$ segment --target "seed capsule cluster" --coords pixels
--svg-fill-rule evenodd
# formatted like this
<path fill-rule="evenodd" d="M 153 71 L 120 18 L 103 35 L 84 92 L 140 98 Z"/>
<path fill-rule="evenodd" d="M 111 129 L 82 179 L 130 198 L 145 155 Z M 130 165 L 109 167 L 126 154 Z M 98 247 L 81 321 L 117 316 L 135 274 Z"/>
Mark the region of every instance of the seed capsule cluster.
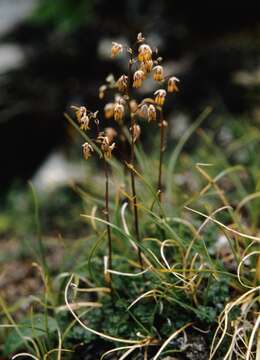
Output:
<path fill-rule="evenodd" d="M 134 46 L 130 48 L 114 41 L 111 48 L 111 58 L 119 57 L 123 52 L 127 52 L 129 57 L 128 64 L 130 71 L 128 74 L 123 74 L 116 80 L 113 75 L 109 75 L 106 79 L 106 83 L 100 86 L 99 91 L 99 98 L 103 99 L 112 92 L 113 98 L 104 105 L 104 119 L 113 120 L 121 126 L 123 125 L 126 117 L 130 119 L 134 117 L 134 125 L 129 125 L 129 129 L 136 142 L 140 136 L 141 132 L 140 124 L 138 124 L 139 120 L 144 119 L 150 123 L 158 121 L 158 125 L 162 126 L 159 114 L 164 106 L 168 93 L 174 93 L 178 91 L 178 87 L 179 79 L 174 76 L 166 76 L 162 62 L 162 58 L 158 56 L 158 50 L 153 48 L 147 43 L 142 33 L 138 33 Z M 149 75 L 150 75 L 155 82 L 160 84 L 160 88 L 155 91 L 152 98 L 145 98 L 139 102 L 132 98 L 132 90 L 140 89 Z M 93 121 L 97 122 L 97 112 L 93 113 L 83 106 L 73 108 L 81 130 L 85 131 L 89 130 Z M 116 147 L 110 129 L 110 136 L 99 133 L 94 141 L 99 145 L 102 153 L 107 159 L 111 158 L 113 149 Z M 93 147 L 86 142 L 83 146 L 83 154 L 85 159 L 89 158 L 93 152 Z"/>
<path fill-rule="evenodd" d="M 100 86 L 100 94 L 103 99 L 105 93 L 111 90 L 115 93 L 114 100 L 107 103 L 104 107 L 104 115 L 106 119 L 113 119 L 118 123 L 122 125 L 126 116 L 130 118 L 134 115 L 136 124 L 139 119 L 144 119 L 150 122 L 154 122 L 159 121 L 159 113 L 164 105 L 168 93 L 173 93 L 178 91 L 177 83 L 180 81 L 176 76 L 166 76 L 164 68 L 162 64 L 162 58 L 157 56 L 157 49 L 153 50 L 150 45 L 146 43 L 145 38 L 142 33 L 138 33 L 135 45 L 131 49 L 118 43 L 113 42 L 111 49 L 111 56 L 115 58 L 125 51 L 129 53 L 129 64 L 131 71 L 128 75 L 122 74 L 116 81 L 113 75 L 109 75 L 107 79 L 107 83 Z M 156 82 L 160 84 L 160 88 L 154 92 L 154 98 L 143 99 L 139 103 L 132 98 L 132 89 L 140 89 L 147 78 L 151 74 L 152 79 Z M 134 132 L 139 134 L 135 137 L 135 141 L 140 137 L 141 129 L 139 124 L 139 129 Z M 128 97 L 131 91 L 131 99 Z"/>
<path fill-rule="evenodd" d="M 111 159 L 112 155 L 112 151 L 113 151 L 115 147 L 115 143 L 113 141 L 116 135 L 117 135 L 116 131 L 112 128 L 107 128 L 102 132 L 99 131 L 99 120 L 97 116 L 99 111 L 93 112 L 89 111 L 86 107 L 82 106 L 80 107 L 72 106 L 72 108 L 75 112 L 76 118 L 80 126 L 80 129 L 84 131 L 89 130 L 92 123 L 95 123 L 98 131 L 96 139 L 91 140 L 100 146 L 101 153 L 103 157 L 107 159 Z M 93 146 L 89 142 L 85 142 L 82 146 L 83 156 L 85 160 L 89 159 L 94 151 Z M 111 111 L 110 106 L 114 107 L 114 104 L 106 104 L 109 105 L 107 112 Z M 114 111 L 113 109 L 112 116 L 113 116 Z"/>

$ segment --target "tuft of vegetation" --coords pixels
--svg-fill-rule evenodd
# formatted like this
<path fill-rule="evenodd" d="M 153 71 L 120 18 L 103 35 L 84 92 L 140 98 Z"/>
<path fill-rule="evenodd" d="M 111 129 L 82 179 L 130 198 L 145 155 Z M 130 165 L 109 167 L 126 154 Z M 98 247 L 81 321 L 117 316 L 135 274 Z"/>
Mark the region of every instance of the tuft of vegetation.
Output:
<path fill-rule="evenodd" d="M 7 298 L 0 297 L 3 321 L 0 335 L 4 340 L 4 355 L 37 359 L 192 359 L 228 360 L 235 359 L 257 360 L 260 355 L 259 307 L 260 273 L 259 227 L 260 191 L 260 180 L 257 168 L 257 151 L 259 147 L 260 131 L 241 121 L 239 124 L 231 119 L 233 134 L 217 146 L 216 135 L 224 123 L 215 119 L 218 128 L 206 131 L 201 127 L 204 120 L 213 118 L 212 109 L 208 108 L 187 128 L 174 146 L 169 145 L 170 151 L 165 151 L 171 128 L 165 117 L 164 106 L 168 102 L 178 101 L 179 81 L 173 74 L 166 74 L 158 50 L 150 47 L 140 32 L 132 47 L 113 42 L 111 53 L 112 59 L 121 56 L 126 62 L 127 73 L 116 78 L 110 74 L 99 90 L 99 97 L 104 103 L 104 114 L 81 105 L 72 105 L 73 115 L 64 114 L 68 121 L 84 140 L 83 157 L 87 161 L 87 187 L 74 184 L 73 188 L 84 204 L 79 228 L 86 228 L 87 236 L 78 235 L 77 239 L 60 239 L 59 246 L 63 248 L 63 257 L 56 268 L 51 264 L 48 244 L 41 230 L 41 218 L 36 194 L 33 188 L 33 204 L 37 234 L 33 241 L 36 250 L 33 267 L 41 282 L 41 291 L 21 299 L 9 306 Z M 61 229 L 70 228 L 70 237 L 75 230 L 70 217 L 63 210 L 68 198 L 58 194 L 54 199 L 54 213 L 64 217 L 64 224 L 58 217 L 50 221 L 61 224 Z M 151 97 L 142 99 L 140 89 L 148 82 L 159 86 Z M 148 154 L 140 142 L 144 128 L 152 134 Z M 191 155 L 185 148 L 191 137 L 196 138 L 197 143 Z M 102 187 L 94 174 L 98 166 L 102 172 Z"/>

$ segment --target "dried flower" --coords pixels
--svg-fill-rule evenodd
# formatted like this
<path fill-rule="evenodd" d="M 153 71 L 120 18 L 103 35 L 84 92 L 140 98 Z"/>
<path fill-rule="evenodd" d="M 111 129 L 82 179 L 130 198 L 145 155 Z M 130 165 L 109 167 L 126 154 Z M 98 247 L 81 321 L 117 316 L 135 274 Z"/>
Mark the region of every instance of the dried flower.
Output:
<path fill-rule="evenodd" d="M 124 98 L 119 94 L 115 94 L 114 98 L 114 102 L 117 103 L 124 105 L 125 105 L 126 102 Z"/>
<path fill-rule="evenodd" d="M 116 42 L 112 42 L 111 55 L 112 58 L 115 58 L 119 53 L 123 52 L 123 48 L 122 44 L 120 44 Z"/>
<path fill-rule="evenodd" d="M 139 116 L 146 119 L 148 116 L 148 106 L 145 102 L 143 105 L 142 104 L 139 110 Z"/>
<path fill-rule="evenodd" d="M 155 103 L 160 106 L 163 106 L 165 99 L 166 95 L 166 91 L 163 89 L 158 89 L 158 90 L 154 92 L 155 98 Z"/>
<path fill-rule="evenodd" d="M 82 117 L 85 116 L 86 116 L 87 112 L 87 110 L 85 106 L 75 107 L 77 106 L 71 106 L 71 107 L 75 112 L 76 118 L 79 123 L 80 123 Z"/>
<path fill-rule="evenodd" d="M 101 147 L 100 145 L 103 154 L 107 159 L 111 159 L 112 155 L 112 152 L 115 147 L 115 143 L 110 144 L 110 138 L 109 140 L 108 136 L 103 136 L 102 132 L 101 135 L 100 133 L 97 139 L 97 142 L 101 143 Z"/>
<path fill-rule="evenodd" d="M 115 121 L 121 122 L 120 121 L 123 119 L 124 115 L 124 106 L 122 104 L 118 103 L 116 103 L 114 107 L 114 117 Z"/>
<path fill-rule="evenodd" d="M 80 129 L 85 131 L 86 130 L 90 129 L 89 128 L 89 125 L 88 127 L 90 119 L 89 118 L 87 115 L 83 115 L 85 116 L 81 117 L 80 122 L 79 120 L 80 125 Z"/>
<path fill-rule="evenodd" d="M 141 70 L 144 71 L 145 74 L 147 71 L 147 73 L 151 72 L 151 71 L 153 67 L 153 60 L 147 60 L 149 61 L 141 62 L 140 67 Z"/>
<path fill-rule="evenodd" d="M 170 92 L 177 92 L 178 90 L 178 86 L 177 88 L 176 82 L 177 82 L 181 81 L 177 78 L 175 77 L 170 77 L 168 81 L 167 91 Z"/>
<path fill-rule="evenodd" d="M 149 45 L 145 44 L 141 44 L 138 50 L 138 59 L 140 62 L 144 62 L 150 60 L 151 60 L 152 56 L 152 51 Z"/>
<path fill-rule="evenodd" d="M 160 65 L 158 65 L 154 67 L 153 70 L 154 71 L 153 78 L 156 81 L 162 81 L 164 77 L 164 71 L 162 66 Z"/>
<path fill-rule="evenodd" d="M 85 160 L 89 160 L 87 159 L 92 155 L 90 154 L 94 151 L 92 146 L 88 143 L 87 142 L 82 145 L 83 151 L 83 155 L 85 159 Z"/>
<path fill-rule="evenodd" d="M 114 115 L 114 110 L 115 104 L 113 103 L 107 103 L 104 108 L 104 115 L 106 119 L 109 119 L 113 117 Z"/>
<path fill-rule="evenodd" d="M 116 85 L 116 86 L 120 92 L 125 92 L 127 90 L 128 82 L 128 77 L 125 75 L 123 75 L 117 80 Z"/>
<path fill-rule="evenodd" d="M 107 83 L 111 86 L 115 83 L 115 79 L 113 74 L 111 73 L 105 78 L 107 79 L 105 79 Z"/>
<path fill-rule="evenodd" d="M 144 35 L 140 32 L 139 34 L 138 32 L 137 39 L 138 44 L 140 42 L 142 42 L 146 39 L 142 36 Z"/>
<path fill-rule="evenodd" d="M 136 142 L 138 138 L 139 138 L 141 133 L 141 129 L 139 125 L 138 124 L 134 124 L 132 129 L 132 127 L 130 127 L 131 134 L 133 130 L 133 141 Z"/>
<path fill-rule="evenodd" d="M 138 108 L 138 104 L 137 104 L 136 100 L 132 99 L 133 100 L 130 100 L 129 104 L 131 113 L 135 113 L 136 112 Z"/>
<path fill-rule="evenodd" d="M 107 127 L 106 129 L 105 127 L 104 133 L 107 138 L 108 138 L 109 144 L 112 143 L 112 142 L 117 135 L 117 131 L 113 128 L 111 127 Z"/>
<path fill-rule="evenodd" d="M 148 122 L 153 121 L 157 120 L 156 119 L 156 109 L 154 105 L 151 104 L 148 106 L 147 113 Z"/>
<path fill-rule="evenodd" d="M 105 91 L 107 90 L 107 85 L 101 85 L 99 88 L 99 98 L 102 99 L 103 99 L 105 95 Z"/>
<path fill-rule="evenodd" d="M 134 73 L 133 78 L 134 82 L 133 83 L 133 87 L 136 88 L 140 88 L 142 84 L 142 82 L 145 78 L 145 74 L 142 70 L 138 70 Z"/>

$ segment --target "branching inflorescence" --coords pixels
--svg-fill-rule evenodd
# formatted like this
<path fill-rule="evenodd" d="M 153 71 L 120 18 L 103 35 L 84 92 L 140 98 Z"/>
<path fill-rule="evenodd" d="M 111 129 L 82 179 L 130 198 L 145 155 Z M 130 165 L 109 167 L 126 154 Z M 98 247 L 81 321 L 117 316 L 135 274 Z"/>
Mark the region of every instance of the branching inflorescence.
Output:
<path fill-rule="evenodd" d="M 141 135 L 141 131 L 140 120 L 146 120 L 150 123 L 157 122 L 160 129 L 160 139 L 159 160 L 157 190 L 158 199 L 161 203 L 162 187 L 162 176 L 163 154 L 165 150 L 165 130 L 168 125 L 164 117 L 163 108 L 168 93 L 173 93 L 178 91 L 177 83 L 180 81 L 174 76 L 166 76 L 165 71 L 162 65 L 162 58 L 158 56 L 158 49 L 152 49 L 146 42 L 141 32 L 139 33 L 133 46 L 129 47 L 115 42 L 112 43 L 111 53 L 111 57 L 114 58 L 125 52 L 127 53 L 128 70 L 127 74 L 123 74 L 116 80 L 113 75 L 109 75 L 106 80 L 106 84 L 101 85 L 99 89 L 99 99 L 113 95 L 113 99 L 104 106 L 104 118 L 113 120 L 119 129 L 120 133 L 120 138 L 125 143 L 127 139 L 129 140 L 130 150 L 128 155 L 124 154 L 124 160 L 130 174 L 131 182 L 131 190 L 132 194 L 131 199 L 133 210 L 135 236 L 138 244 L 141 240 L 139 225 L 138 206 L 138 198 L 136 189 L 135 172 L 135 146 Z M 76 117 L 80 125 L 81 130 L 86 131 L 91 128 L 92 123 L 96 123 L 97 135 L 94 141 L 99 147 L 104 163 L 106 183 L 105 200 L 105 219 L 107 223 L 107 229 L 109 249 L 108 264 L 111 270 L 112 266 L 112 247 L 109 210 L 108 202 L 109 196 L 109 170 L 108 161 L 112 158 L 112 153 L 116 145 L 113 141 L 117 134 L 116 130 L 112 127 L 105 128 L 101 133 L 99 127 L 98 111 L 92 112 L 82 105 L 81 107 L 72 107 L 75 111 Z M 141 88 L 144 82 L 150 74 L 155 82 L 160 83 L 160 88 L 155 91 L 152 97 L 147 97 L 138 101 L 134 97 L 135 91 Z M 87 142 L 83 144 L 83 155 L 86 160 L 91 156 L 94 151 L 93 146 Z M 141 251 L 138 247 L 138 256 L 141 269 L 143 269 L 143 264 Z"/>

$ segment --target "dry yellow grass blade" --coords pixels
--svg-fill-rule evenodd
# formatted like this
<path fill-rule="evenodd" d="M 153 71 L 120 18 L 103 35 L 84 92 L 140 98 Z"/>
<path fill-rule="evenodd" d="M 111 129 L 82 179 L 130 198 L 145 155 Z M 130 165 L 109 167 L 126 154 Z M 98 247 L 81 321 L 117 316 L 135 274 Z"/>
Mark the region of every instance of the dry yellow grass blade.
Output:
<path fill-rule="evenodd" d="M 72 282 L 74 275 L 71 275 L 71 276 L 66 286 L 64 295 L 65 301 L 66 304 L 69 310 L 75 319 L 83 328 L 92 333 L 108 340 L 129 344 L 139 344 L 143 343 L 144 340 L 140 341 L 141 340 L 132 340 L 119 338 L 108 335 L 95 330 L 85 325 L 75 312 L 71 306 L 71 305 L 68 300 L 68 294 L 69 288 Z"/>

